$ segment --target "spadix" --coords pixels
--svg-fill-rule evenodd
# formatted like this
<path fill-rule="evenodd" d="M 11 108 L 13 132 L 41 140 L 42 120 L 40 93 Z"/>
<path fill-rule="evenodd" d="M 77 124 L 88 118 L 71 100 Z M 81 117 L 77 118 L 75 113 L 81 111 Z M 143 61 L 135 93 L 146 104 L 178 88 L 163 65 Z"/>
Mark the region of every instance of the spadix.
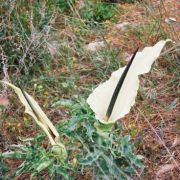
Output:
<path fill-rule="evenodd" d="M 110 79 L 103 83 L 98 86 L 88 97 L 87 102 L 95 114 L 97 119 L 104 124 L 108 124 L 113 123 L 119 119 L 123 117 L 129 112 L 131 107 L 135 104 L 135 99 L 137 95 L 137 91 L 139 87 L 139 80 L 138 76 L 145 73 L 149 72 L 153 63 L 158 57 L 161 51 L 168 40 L 162 41 L 157 42 L 158 43 L 151 47 L 147 47 L 142 50 L 142 52 L 135 52 L 132 57 L 127 66 L 124 67 L 112 73 Z"/>

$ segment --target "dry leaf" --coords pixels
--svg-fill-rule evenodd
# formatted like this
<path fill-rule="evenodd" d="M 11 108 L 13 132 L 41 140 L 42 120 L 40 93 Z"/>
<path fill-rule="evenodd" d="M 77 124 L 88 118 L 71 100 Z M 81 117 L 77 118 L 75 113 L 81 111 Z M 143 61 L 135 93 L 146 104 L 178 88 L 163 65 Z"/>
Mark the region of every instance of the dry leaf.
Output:
<path fill-rule="evenodd" d="M 163 174 L 173 170 L 173 169 L 177 167 L 175 164 L 167 164 L 165 165 L 160 167 L 160 168 L 156 174 L 158 176 L 162 175 Z"/>

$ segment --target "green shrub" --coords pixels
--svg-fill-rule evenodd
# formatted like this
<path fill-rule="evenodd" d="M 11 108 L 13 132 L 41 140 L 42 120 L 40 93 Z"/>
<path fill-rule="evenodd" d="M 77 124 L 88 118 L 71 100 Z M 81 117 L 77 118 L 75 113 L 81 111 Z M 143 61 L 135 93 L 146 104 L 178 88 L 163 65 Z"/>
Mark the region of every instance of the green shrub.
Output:
<path fill-rule="evenodd" d="M 107 20 L 111 18 L 115 15 L 116 11 L 116 4 L 105 3 L 89 1 L 90 0 L 86 1 L 84 6 L 81 10 L 80 8 L 80 14 L 81 18 L 86 20 L 91 21 L 101 22 Z"/>
<path fill-rule="evenodd" d="M 64 12 L 69 9 L 69 5 L 71 5 L 76 1 L 74 0 L 48 0 L 47 3 L 47 5 L 45 5 L 51 9 L 55 9 L 54 8 L 59 11 L 62 12 Z"/>

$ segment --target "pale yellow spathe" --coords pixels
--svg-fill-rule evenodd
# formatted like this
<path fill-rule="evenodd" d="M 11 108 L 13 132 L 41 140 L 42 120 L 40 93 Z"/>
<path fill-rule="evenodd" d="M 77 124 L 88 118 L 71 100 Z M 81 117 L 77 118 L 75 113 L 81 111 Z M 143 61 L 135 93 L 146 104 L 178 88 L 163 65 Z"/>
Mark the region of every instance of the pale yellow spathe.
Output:
<path fill-rule="evenodd" d="M 29 101 L 33 107 L 33 108 L 36 112 L 36 114 L 34 113 L 24 96 L 20 88 L 19 88 L 12 84 L 8 82 L 4 82 L 4 81 L 2 82 L 10 86 L 15 92 L 18 96 L 20 100 L 25 107 L 25 113 L 26 113 L 33 117 L 33 118 L 36 122 L 43 130 L 47 135 L 49 139 L 51 144 L 54 145 L 58 142 L 55 141 L 59 139 L 59 134 L 56 129 L 52 123 L 48 118 L 44 112 L 42 110 L 38 104 L 33 98 L 33 97 L 28 94 L 29 93 L 24 92 L 26 95 Z M 52 135 L 53 132 L 53 137 Z M 37 116 L 38 114 L 38 118 Z"/>
<path fill-rule="evenodd" d="M 142 52 L 137 52 L 137 53 L 127 74 L 116 101 L 111 115 L 109 119 L 107 119 L 106 114 L 108 107 L 114 91 L 119 80 L 125 68 L 125 67 L 121 68 L 118 70 L 112 73 L 110 79 L 103 83 L 98 86 L 89 96 L 87 100 L 87 102 L 90 106 L 91 108 L 94 112 L 97 119 L 101 122 L 105 124 L 108 124 L 113 123 L 119 119 L 123 117 L 129 112 L 131 107 L 135 104 L 135 99 L 137 95 L 137 91 L 139 87 L 139 80 L 138 75 L 144 74 L 149 72 L 153 63 L 159 56 L 163 48 L 167 41 L 171 41 L 169 40 L 162 40 L 157 43 L 153 46 L 151 47 L 147 47 L 142 50 Z"/>

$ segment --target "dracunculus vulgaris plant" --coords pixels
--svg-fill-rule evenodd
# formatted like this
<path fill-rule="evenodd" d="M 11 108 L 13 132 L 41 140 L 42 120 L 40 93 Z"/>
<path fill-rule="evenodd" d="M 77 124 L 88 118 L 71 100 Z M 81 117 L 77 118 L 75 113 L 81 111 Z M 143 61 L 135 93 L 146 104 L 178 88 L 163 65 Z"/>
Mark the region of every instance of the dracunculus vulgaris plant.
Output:
<path fill-rule="evenodd" d="M 142 51 L 138 52 L 138 48 L 134 53 L 131 58 L 128 64 L 124 67 L 120 68 L 116 71 L 112 73 L 111 77 L 106 81 L 95 88 L 93 92 L 88 96 L 87 102 L 95 114 L 96 119 L 98 119 L 100 123 L 96 126 L 100 129 L 100 127 L 104 127 L 106 126 L 108 130 L 115 122 L 126 115 L 130 111 L 131 107 L 135 104 L 135 100 L 139 86 L 139 78 L 138 76 L 149 72 L 153 63 L 159 56 L 162 50 L 165 45 L 169 40 L 161 40 L 153 46 L 144 48 Z"/>
<path fill-rule="evenodd" d="M 153 63 L 159 56 L 162 50 L 165 45 L 169 40 L 162 40 L 157 43 L 153 46 L 144 48 L 141 52 L 138 52 L 138 48 L 132 56 L 127 66 L 123 67 L 112 73 L 110 79 L 103 83 L 98 86 L 88 97 L 87 102 L 90 106 L 90 108 L 94 111 L 96 119 L 100 120 L 95 123 L 96 130 L 101 137 L 108 138 L 108 133 L 111 129 L 116 121 L 125 116 L 129 112 L 131 107 L 135 104 L 135 100 L 139 86 L 139 75 L 144 74 L 149 72 Z M 26 92 L 21 88 L 14 85 L 8 82 L 2 82 L 4 83 L 12 88 L 18 96 L 20 100 L 25 107 L 25 112 L 29 114 L 41 128 L 47 136 L 52 146 L 52 150 L 59 155 L 62 160 L 66 159 L 68 155 L 64 144 L 60 140 L 60 136 L 55 127 L 42 110 L 36 101 Z"/>
<path fill-rule="evenodd" d="M 52 146 L 52 151 L 59 156 L 60 160 L 64 161 L 67 157 L 67 152 L 65 146 L 60 141 L 60 136 L 55 127 L 42 110 L 38 104 L 34 99 L 32 96 L 31 96 L 21 88 L 14 85 L 8 82 L 1 81 L 12 88 L 18 96 L 21 102 L 25 107 L 25 113 L 29 114 L 41 128 L 44 131 L 48 138 L 50 143 Z"/>

